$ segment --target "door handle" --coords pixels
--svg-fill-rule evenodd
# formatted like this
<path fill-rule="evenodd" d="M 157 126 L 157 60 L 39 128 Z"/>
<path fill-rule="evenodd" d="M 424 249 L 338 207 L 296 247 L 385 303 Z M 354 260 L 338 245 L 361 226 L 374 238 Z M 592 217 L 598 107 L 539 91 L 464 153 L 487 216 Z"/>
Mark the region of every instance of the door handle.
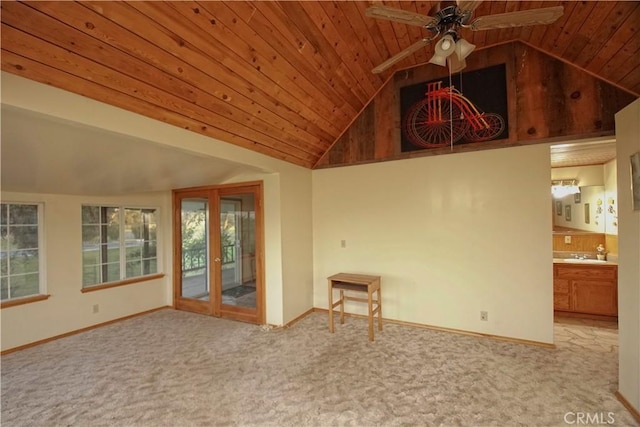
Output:
<path fill-rule="evenodd" d="M 219 258 L 215 258 L 214 260 L 215 262 L 219 262 L 222 260 Z"/>

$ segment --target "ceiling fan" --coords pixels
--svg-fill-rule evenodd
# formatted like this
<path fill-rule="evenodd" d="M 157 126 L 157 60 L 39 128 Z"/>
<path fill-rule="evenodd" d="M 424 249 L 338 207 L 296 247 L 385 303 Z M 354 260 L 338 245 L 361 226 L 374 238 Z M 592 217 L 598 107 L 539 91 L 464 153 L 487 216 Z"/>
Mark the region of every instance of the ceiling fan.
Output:
<path fill-rule="evenodd" d="M 424 47 L 432 41 L 441 36 L 440 40 L 435 44 L 435 53 L 429 62 L 442 66 L 449 66 L 450 72 L 458 72 L 466 66 L 465 59 L 476 47 L 462 38 L 458 33 L 462 29 L 468 29 L 476 31 L 554 23 L 563 13 L 563 7 L 559 6 L 503 13 L 478 17 L 472 20 L 473 11 L 481 4 L 483 0 L 440 1 L 430 12 L 433 16 L 424 15 L 405 10 L 390 7 L 379 4 L 373 5 L 366 9 L 366 16 L 422 27 L 432 33 L 431 37 L 426 37 L 418 41 L 374 68 L 372 73 L 381 73 L 396 63 Z"/>

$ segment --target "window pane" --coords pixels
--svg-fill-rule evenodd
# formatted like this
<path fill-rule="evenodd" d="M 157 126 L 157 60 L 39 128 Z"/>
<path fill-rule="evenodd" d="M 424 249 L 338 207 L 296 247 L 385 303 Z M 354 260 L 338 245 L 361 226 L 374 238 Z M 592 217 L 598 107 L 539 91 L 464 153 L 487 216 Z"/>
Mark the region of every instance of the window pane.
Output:
<path fill-rule="evenodd" d="M 118 221 L 111 221 L 105 228 L 105 232 L 107 236 L 107 242 L 114 242 L 116 243 L 120 241 L 120 226 Z"/>
<path fill-rule="evenodd" d="M 110 243 L 102 246 L 102 250 L 106 255 L 106 262 L 110 263 L 119 262 L 120 258 L 120 248 L 118 243 Z"/>
<path fill-rule="evenodd" d="M 38 225 L 38 218 L 37 214 L 38 206 L 36 205 L 21 205 L 18 204 L 14 205 L 9 205 L 9 224 L 21 224 Z"/>
<path fill-rule="evenodd" d="M 157 240 L 156 224 L 155 226 L 155 224 L 148 226 L 148 239 L 151 240 Z"/>
<path fill-rule="evenodd" d="M 38 249 L 38 226 L 15 226 L 10 228 L 10 234 L 11 242 L 10 249 Z"/>
<path fill-rule="evenodd" d="M 35 295 L 39 294 L 39 276 L 37 272 L 32 274 L 27 274 L 23 275 L 11 276 L 10 281 L 11 288 L 10 293 L 11 298 L 21 297 Z"/>
<path fill-rule="evenodd" d="M 127 244 L 126 253 L 126 259 L 127 261 L 139 259 L 142 257 L 142 244 L 140 243 L 134 243 L 132 244 Z"/>
<path fill-rule="evenodd" d="M 8 226 L 0 226 L 0 250 L 4 251 L 9 249 L 9 245 Z"/>
<path fill-rule="evenodd" d="M 100 212 L 98 206 L 82 206 L 82 224 L 99 224 L 100 220 Z"/>
<path fill-rule="evenodd" d="M 119 222 L 119 208 L 115 207 L 100 207 L 101 217 L 101 223 L 106 224 L 113 222 Z"/>
<path fill-rule="evenodd" d="M 102 266 L 103 270 L 103 282 L 108 282 L 117 281 L 121 279 L 120 272 L 120 263 L 118 262 L 116 263 L 112 263 L 106 264 Z"/>
<path fill-rule="evenodd" d="M 38 250 L 27 250 L 23 251 L 15 251 L 9 252 L 9 267 L 12 275 L 27 273 L 37 273 L 39 269 L 38 266 L 39 261 L 38 254 Z"/>
<path fill-rule="evenodd" d="M 100 226 L 96 225 L 84 225 L 82 228 L 82 234 L 83 246 L 96 245 L 100 243 Z"/>
<path fill-rule="evenodd" d="M 5 252 L 1 252 L 0 255 L 0 276 L 7 276 L 8 272 L 8 254 Z"/>
<path fill-rule="evenodd" d="M 96 265 L 89 265 L 91 266 L 83 265 L 83 286 L 91 286 L 100 283 L 100 267 L 102 266 Z"/>
<path fill-rule="evenodd" d="M 141 276 L 142 274 L 142 265 L 141 261 L 131 261 L 126 263 L 126 278 Z"/>
<path fill-rule="evenodd" d="M 83 266 L 95 265 L 101 263 L 99 247 L 96 245 L 83 245 L 83 250 L 82 254 L 83 262 Z"/>
<path fill-rule="evenodd" d="M 7 224 L 8 212 L 8 204 L 3 204 L 0 204 L 1 207 L 0 212 L 0 224 L 5 225 Z"/>
<path fill-rule="evenodd" d="M 141 212 L 143 212 L 143 223 L 151 225 L 151 224 L 155 225 L 157 221 L 156 220 L 156 210 L 154 209 L 145 209 Z"/>
<path fill-rule="evenodd" d="M 148 242 L 144 242 L 142 248 L 142 258 L 149 258 L 156 257 L 157 249 L 157 243 L 154 241 L 150 241 Z"/>
<path fill-rule="evenodd" d="M 4 300 L 8 299 L 8 278 L 1 278 L 0 281 L 0 299 Z"/>
<path fill-rule="evenodd" d="M 148 260 L 143 260 L 143 274 L 153 274 L 157 273 L 157 260 L 155 259 L 146 259 Z"/>

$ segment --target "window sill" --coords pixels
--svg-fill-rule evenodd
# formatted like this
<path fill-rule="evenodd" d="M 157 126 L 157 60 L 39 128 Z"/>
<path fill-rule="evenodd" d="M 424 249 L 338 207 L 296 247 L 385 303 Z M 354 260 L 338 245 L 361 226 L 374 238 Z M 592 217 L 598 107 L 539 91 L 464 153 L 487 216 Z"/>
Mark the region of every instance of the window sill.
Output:
<path fill-rule="evenodd" d="M 162 278 L 166 275 L 162 273 L 157 274 L 149 275 L 114 282 L 83 288 L 81 290 L 82 293 L 97 291 L 121 286 L 143 282 Z"/>
<path fill-rule="evenodd" d="M 48 299 L 51 295 L 37 295 L 21 298 L 4 301 L 0 303 L 0 309 L 2 309 L 17 306 L 31 303 L 41 301 Z"/>

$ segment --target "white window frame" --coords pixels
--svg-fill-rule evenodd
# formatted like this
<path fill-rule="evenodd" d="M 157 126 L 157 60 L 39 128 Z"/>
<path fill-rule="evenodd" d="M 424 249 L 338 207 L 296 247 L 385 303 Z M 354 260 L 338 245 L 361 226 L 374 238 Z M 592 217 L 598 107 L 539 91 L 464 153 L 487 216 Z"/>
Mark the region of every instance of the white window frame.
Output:
<path fill-rule="evenodd" d="M 46 257 L 43 255 L 46 253 L 45 246 L 44 222 L 45 208 L 43 202 L 35 202 L 21 201 L 17 202 L 11 201 L 2 201 L 0 205 L 29 205 L 37 207 L 38 251 L 38 293 L 11 298 L 1 300 L 2 304 L 9 303 L 26 299 L 31 299 L 35 297 L 46 295 Z M 7 277 L 11 278 L 10 271 L 10 265 L 7 263 L 8 273 Z M 6 226 L 10 228 L 9 219 L 7 215 L 7 222 Z"/>
<path fill-rule="evenodd" d="M 83 292 L 93 290 L 124 284 L 134 283 L 151 279 L 165 275 L 161 273 L 162 267 L 160 252 L 160 219 L 161 209 L 156 206 L 138 206 L 125 204 L 103 203 L 83 203 L 81 206 L 81 230 L 85 225 L 82 216 L 82 209 L 86 207 L 92 207 L 100 209 L 105 208 L 111 208 L 118 209 L 119 221 L 119 268 L 120 272 L 118 280 L 102 281 L 89 285 L 85 285 L 84 280 L 84 260 L 81 256 L 82 272 L 80 281 Z M 156 254 L 155 258 L 156 262 L 156 272 L 130 277 L 126 277 L 126 248 L 125 229 L 124 225 L 125 217 L 124 211 L 128 209 L 131 210 L 154 210 L 156 231 Z M 85 240 L 81 239 L 81 255 L 83 249 L 84 241 Z"/>

